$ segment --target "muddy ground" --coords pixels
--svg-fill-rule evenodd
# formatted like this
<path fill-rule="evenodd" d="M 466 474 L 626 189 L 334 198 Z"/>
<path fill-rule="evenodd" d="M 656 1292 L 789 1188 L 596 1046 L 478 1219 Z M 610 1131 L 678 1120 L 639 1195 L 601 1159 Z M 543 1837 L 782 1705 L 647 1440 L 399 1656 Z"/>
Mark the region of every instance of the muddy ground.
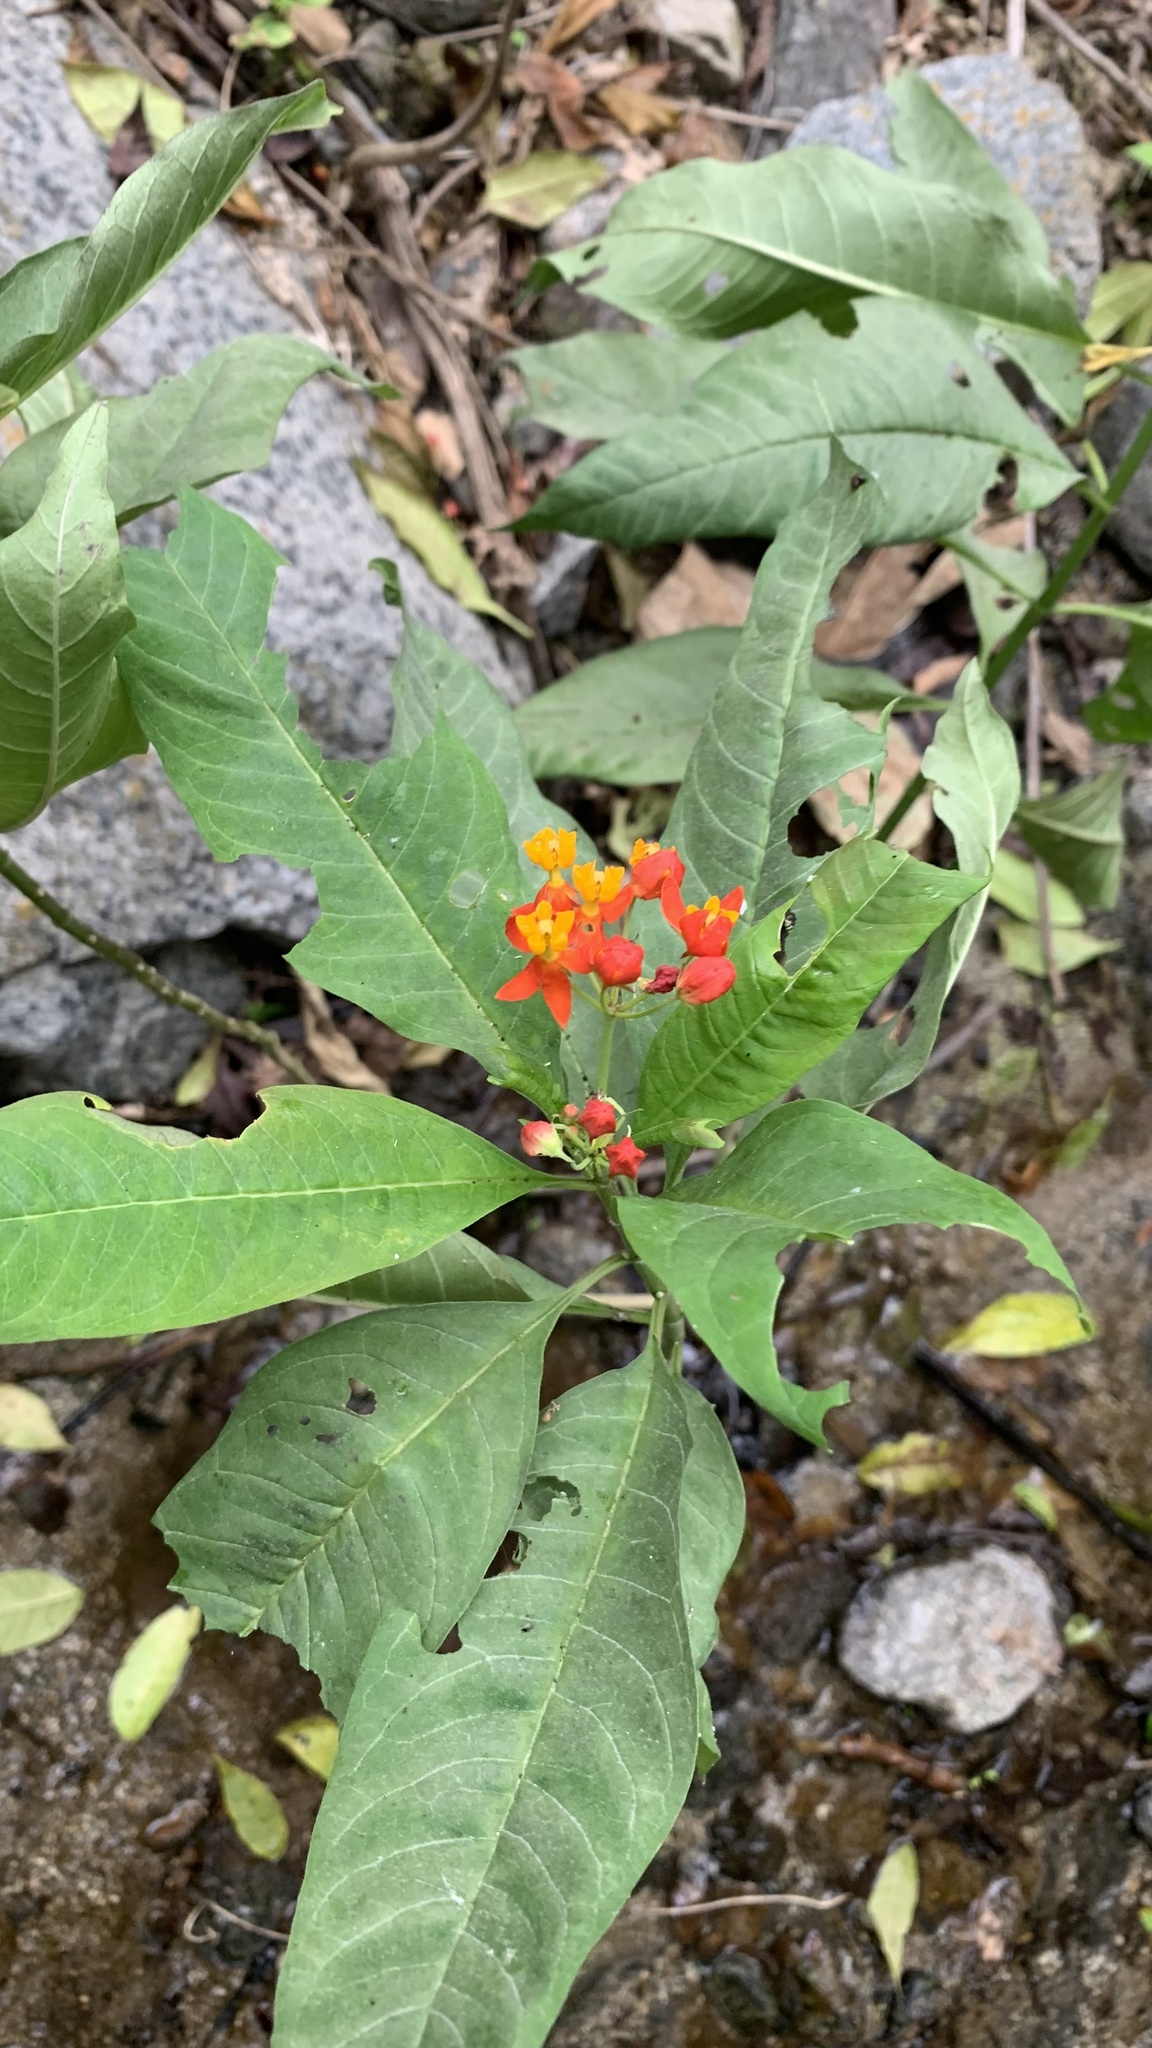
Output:
<path fill-rule="evenodd" d="M 1138 1913 L 1152 1898 L 1152 1757 L 1138 1668 L 1152 1648 L 1152 1568 L 1060 1493 L 1059 1533 L 1047 1533 L 1010 1498 L 1028 1464 L 912 1362 L 916 1337 L 937 1340 L 993 1297 L 1028 1282 L 1023 1258 L 990 1234 L 901 1229 L 813 1251 L 784 1291 L 781 1356 L 805 1385 L 851 1380 L 853 1404 L 830 1417 L 835 1458 L 803 1472 L 795 1510 L 782 1486 L 809 1449 L 749 1409 L 701 1350 L 689 1366 L 724 1418 L 747 1476 L 749 1533 L 724 1599 L 722 1640 L 708 1667 L 723 1758 L 691 1801 L 632 1904 L 586 1965 L 553 2036 L 555 2048 L 693 2048 L 886 2042 L 942 2048 L 1148 2048 L 1152 2041 L 1152 1944 Z M 72 1425 L 67 1459 L 6 1457 L 0 1476 L 0 1544 L 6 1564 L 57 1567 L 86 1587 L 85 1610 L 59 1641 L 5 1661 L 0 1678 L 0 1972 L 0 2048 L 256 2047 L 269 2034 L 275 1974 L 321 1788 L 273 1742 L 278 1726 L 318 1705 L 315 1682 L 275 1640 L 201 1637 L 181 1693 L 135 1747 L 116 1740 L 105 1719 L 106 1684 L 128 1640 L 164 1603 L 172 1562 L 149 1519 L 160 1498 L 209 1443 L 252 1370 L 328 1311 L 303 1306 L 263 1314 L 128 1376 L 114 1345 L 8 1348 L 0 1374 L 28 1379 Z M 1054 1015 L 1043 987 L 1010 974 L 985 934 L 953 1004 L 943 1036 L 974 1035 L 885 1114 L 947 1161 L 1021 1192 L 1066 1255 L 1100 1326 L 1091 1345 L 1030 1361 L 969 1367 L 971 1384 L 1103 1498 L 1152 1511 L 1152 1384 L 1147 1269 L 1152 1256 L 1152 1085 L 1134 1047 L 1144 1028 L 1137 945 L 1074 976 L 1068 1006 Z M 857 1586 L 887 1569 L 961 1555 L 990 1536 L 1035 1558 L 1051 1579 L 1060 1621 L 1075 1611 L 1104 1623 L 1091 1658 L 1073 1656 L 1007 1724 L 963 1741 L 920 1710 L 887 1704 L 857 1689 L 837 1667 L 836 1628 Z M 869 1445 L 918 1428 L 949 1437 L 966 1480 L 963 1489 L 887 1504 L 853 1475 Z M 905 1835 L 917 1843 L 923 1889 L 901 1993 L 893 1995 L 862 1905 L 885 1847 Z M 292 1842 L 281 1863 L 259 1863 L 234 1837 L 214 1793 L 213 1751 L 262 1774 L 288 1808 Z M 603 1225 L 578 1209 L 563 1222 L 528 1206 L 495 1220 L 492 1240 L 560 1278 L 594 1261 Z M 399 1080 L 408 1093 L 512 1144 L 517 1107 L 459 1059 Z M 566 1323 L 549 1353 L 547 1395 L 635 1353 L 630 1329 Z M 827 1912 L 789 1904 L 664 1914 L 751 1889 L 847 1899 Z M 1059 1138 L 1108 1099 L 1106 1132 L 1078 1167 L 1052 1164 Z M 1123 922 L 1138 937 L 1149 905 L 1137 852 Z M 836 1752 L 839 1740 L 864 1733 L 896 1748 L 887 1763 Z M 956 1790 L 943 1793 L 922 1782 L 928 1762 L 953 1766 Z M 201 1901 L 221 1906 L 267 1934 L 221 1920 Z"/>

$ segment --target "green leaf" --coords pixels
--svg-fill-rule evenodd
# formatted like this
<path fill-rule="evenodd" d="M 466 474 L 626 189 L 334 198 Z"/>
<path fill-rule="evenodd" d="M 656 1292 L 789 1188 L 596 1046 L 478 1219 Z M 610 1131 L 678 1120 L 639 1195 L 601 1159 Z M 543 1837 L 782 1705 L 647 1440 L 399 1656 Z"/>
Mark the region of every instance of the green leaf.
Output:
<path fill-rule="evenodd" d="M 538 263 L 528 282 L 533 290 L 557 276 L 638 317 L 687 335 L 719 339 L 782 320 L 802 308 L 843 323 L 849 303 L 867 294 L 940 305 L 995 323 L 998 331 L 1057 337 L 1068 355 L 1083 337 L 1064 289 L 1002 214 L 944 182 L 924 182 L 882 170 L 845 149 L 807 145 L 746 166 L 700 158 L 646 180 L 625 193 L 601 236 Z"/>
<path fill-rule="evenodd" d="M 699 1669 L 714 1647 L 718 1632 L 715 1602 L 739 1549 L 745 1525 L 745 1496 L 742 1478 L 726 1433 L 709 1402 L 694 1388 L 685 1383 L 683 1390 L 690 1436 L 690 1448 L 681 1492 L 679 1519 L 681 1577 L 692 1661 Z"/>
<path fill-rule="evenodd" d="M 791 895 L 816 865 L 791 854 L 787 824 L 811 793 L 836 781 L 850 768 L 864 763 L 879 771 L 885 741 L 812 692 L 808 685 L 814 631 L 825 612 L 834 575 L 861 547 L 868 519 L 864 504 L 871 490 L 836 449 L 830 476 L 815 496 L 788 519 L 757 572 L 749 614 L 727 674 L 713 698 L 689 761 L 665 837 L 679 848 L 687 866 L 686 891 L 698 890 L 694 901 L 743 885 L 751 915 L 759 918 Z"/>
<path fill-rule="evenodd" d="M 1076 784 L 1054 796 L 1020 802 L 1014 819 L 1022 838 L 1058 879 L 1067 885 L 1082 904 L 1113 908 L 1118 898 L 1123 840 L 1120 813 L 1126 769 L 1121 764 L 1092 780 Z"/>
<path fill-rule="evenodd" d="M 729 353 L 727 343 L 694 341 L 675 336 L 586 332 L 553 343 L 512 351 L 506 359 L 520 371 L 526 385 L 528 416 L 566 435 L 579 440 L 602 440 L 637 429 L 641 421 L 656 422 L 677 410 L 701 376 Z"/>
<path fill-rule="evenodd" d="M 697 1746 L 697 1702 L 679 1579 L 677 1506 L 689 1437 L 680 1387 L 651 1349 L 633 1365 L 566 1393 L 541 1427 L 517 1525 L 523 1540 L 518 1569 L 485 1580 L 460 1625 L 461 1649 L 437 1658 L 421 1648 L 416 1620 L 398 1613 L 382 1619 L 362 1669 L 316 1829 L 278 1992 L 277 2023 L 282 2048 L 345 2048 L 369 2041 L 468 2041 L 468 2048 L 538 2048 L 581 1960 L 614 1917 L 668 1832 L 690 1783 Z"/>
<path fill-rule="evenodd" d="M 910 1840 L 890 1850 L 880 1868 L 866 1902 L 866 1912 L 875 1932 L 893 1983 L 899 1991 L 902 1976 L 905 1941 L 913 1923 L 919 1895 L 919 1871 L 916 1848 Z"/>
<path fill-rule="evenodd" d="M 986 663 L 990 654 L 1016 625 L 1033 601 L 1042 593 L 1048 579 L 1047 563 L 1042 550 L 1034 548 L 1026 551 L 994 546 L 968 530 L 948 536 L 948 544 L 959 558 L 979 638 L 981 663 Z"/>
<path fill-rule="evenodd" d="M 996 1358 L 1032 1357 L 1082 1344 L 1094 1334 L 1094 1326 L 1078 1313 L 1076 1303 L 1066 1294 L 1033 1292 L 1004 1295 L 947 1338 L 946 1350 Z"/>
<path fill-rule="evenodd" d="M 416 1256 L 325 1288 L 324 1297 L 381 1307 L 441 1302 L 542 1300 L 562 1290 L 520 1261 L 493 1253 L 477 1239 L 461 1232 L 446 1238 Z"/>
<path fill-rule="evenodd" d="M 1019 799 L 1020 781 L 1014 736 L 991 702 L 975 662 L 965 669 L 924 757 L 924 774 L 932 786 L 935 813 L 951 832 L 960 873 L 983 880 L 989 875 L 1000 837 L 1007 828 Z M 858 1031 L 804 1080 L 804 1091 L 864 1109 L 883 1097 L 911 1084 L 922 1070 L 935 1042 L 944 1003 L 975 937 L 988 895 L 979 887 L 929 940 L 920 980 L 911 1002 L 886 1025 Z"/>
<path fill-rule="evenodd" d="M 262 468 L 269 458 L 277 425 L 289 400 L 307 379 L 324 370 L 344 375 L 344 365 L 313 344 L 287 335 L 246 335 L 212 352 L 186 374 L 161 380 L 140 398 L 107 400 L 108 442 L 108 490 L 119 522 L 127 521 L 171 498 L 182 484 L 202 486 L 238 472 Z M 29 519 L 57 457 L 68 422 L 48 425 L 14 450 L 0 469 L 0 534 Z"/>
<path fill-rule="evenodd" d="M 0 1450 L 19 1452 L 51 1452 L 66 1451 L 68 1446 L 56 1423 L 51 1410 L 44 1399 L 29 1388 L 11 1383 L 0 1383 Z"/>
<path fill-rule="evenodd" d="M 807 312 L 749 339 L 700 377 L 679 409 L 616 436 L 558 477 L 517 524 L 520 531 L 552 528 L 606 539 L 627 550 L 694 536 L 769 535 L 827 476 L 832 438 L 840 439 L 849 458 L 877 480 L 867 499 L 869 544 L 907 542 L 948 532 L 974 519 L 1006 456 L 1017 464 L 1017 500 L 1025 508 L 1046 504 L 1075 481 L 1075 471 L 1042 428 L 1031 421 L 975 344 L 972 323 L 957 314 L 907 303 L 866 300 L 857 307 L 857 330 L 847 339 L 831 335 Z"/>
<path fill-rule="evenodd" d="M 7 1655 L 54 1640 L 68 1628 L 84 1604 L 84 1591 L 57 1572 L 35 1569 L 0 1570 L 0 1655 Z"/>
<path fill-rule="evenodd" d="M 286 1850 L 289 1838 L 289 1824 L 281 1803 L 271 1789 L 257 1776 L 233 1764 L 217 1752 L 213 1758 L 225 1811 L 238 1837 L 251 1852 L 263 1860 L 277 1862 Z"/>
<path fill-rule="evenodd" d="M 1106 744 L 1145 744 L 1152 740 L 1152 630 L 1135 626 L 1131 629 L 1125 663 L 1121 673 L 1111 685 L 1082 709 L 1083 721 L 1095 739 Z"/>
<path fill-rule="evenodd" d="M 222 205 L 270 135 L 323 126 L 335 111 L 319 80 L 284 98 L 258 100 L 239 110 L 200 121 L 186 129 L 122 184 L 89 238 L 70 241 L 17 264 L 0 285 L 0 381 L 23 400 L 76 356 L 141 297 Z"/>
<path fill-rule="evenodd" d="M 769 1103 L 847 1038 L 871 999 L 942 921 L 981 888 L 979 878 L 933 868 L 877 841 L 857 838 L 829 855 L 814 876 L 798 916 L 810 906 L 823 922 L 824 936 L 792 975 L 779 963 L 780 917 L 775 913 L 732 942 L 730 953 L 738 975 L 734 987 L 719 1000 L 700 1007 L 678 1007 L 655 1034 L 641 1074 L 636 1136 L 643 1145 L 678 1132 L 685 1123 L 701 1118 L 717 1126 Z"/>
<path fill-rule="evenodd" d="M 1040 931 L 1036 926 L 1004 918 L 998 924 L 997 935 L 1004 958 L 1010 967 L 1035 979 L 1047 980 L 1049 973 Z M 1122 941 L 1098 939 L 1084 931 L 1055 927 L 1051 933 L 1053 963 L 1060 972 L 1070 973 L 1098 958 L 1119 950 Z"/>
<path fill-rule="evenodd" d="M 522 162 L 488 175 L 485 185 L 484 206 L 487 211 L 525 228 L 542 229 L 604 183 L 609 174 L 605 166 L 595 159 L 563 151 L 535 151 Z"/>
<path fill-rule="evenodd" d="M 46 428 L 73 418 L 96 400 L 97 395 L 74 363 L 59 372 L 19 407 L 19 416 L 28 436 L 37 436 Z M 5 462 L 5 469 L 19 451 L 18 447 L 11 450 Z M 34 504 L 28 507 L 27 517 L 34 508 Z"/>
<path fill-rule="evenodd" d="M 637 1198 L 620 1203 L 620 1225 L 636 1252 L 672 1286 L 688 1318 L 733 1378 L 757 1403 L 803 1436 L 820 1445 L 824 1413 L 848 1399 L 848 1384 L 811 1392 L 780 1379 L 772 1343 L 773 1315 L 783 1278 L 776 1262 L 781 1250 L 808 1237 L 849 1241 L 862 1230 L 900 1223 L 965 1224 L 998 1231 L 1020 1242 L 1032 1263 L 1072 1290 L 1070 1275 L 1041 1225 L 1005 1195 L 943 1165 L 897 1131 L 840 1105 L 811 1101 L 787 1103 L 764 1117 L 727 1157 L 705 1176 L 682 1183 L 671 1198 Z"/>
<path fill-rule="evenodd" d="M 111 1336 L 202 1323 L 296 1296 L 352 1276 L 371 1260 L 410 1257 L 503 1202 L 540 1185 L 554 1186 L 473 1134 L 400 1100 L 343 1090 L 284 1086 L 268 1091 L 262 1116 L 235 1140 L 198 1139 L 122 1120 L 79 1094 L 41 1095 L 0 1109 L 0 1340 L 18 1342 L 65 1336 Z M 83 1277 L 74 1287 L 61 1286 L 64 1269 Z"/>
<path fill-rule="evenodd" d="M 318 1712 L 286 1724 L 277 1730 L 274 1739 L 307 1769 L 326 1783 L 330 1778 L 338 1748 L 339 1729 L 334 1717 Z"/>
<path fill-rule="evenodd" d="M 138 1635 L 116 1669 L 108 1694 L 108 1716 L 116 1733 L 128 1741 L 137 1741 L 147 1732 L 180 1683 L 203 1617 L 199 1608 L 178 1604 L 163 1611 Z"/>
<path fill-rule="evenodd" d="M 467 550 L 458 531 L 429 499 L 395 481 L 383 477 L 361 464 L 357 469 L 372 506 L 392 525 L 399 539 L 413 550 L 438 585 L 455 596 L 464 607 L 476 613 L 490 615 L 521 636 L 531 637 L 531 631 L 493 598 L 480 571 Z"/>
<path fill-rule="evenodd" d="M 1152 338 L 1152 263 L 1145 261 L 1115 263 L 1096 280 L 1089 313 L 1084 322 L 1085 331 L 1092 342 L 1106 342 L 1119 335 L 1127 346 L 1143 346 Z"/>
<path fill-rule="evenodd" d="M 992 900 L 1026 923 L 1038 924 L 1040 920 L 1039 897 L 1034 863 L 1001 846 L 996 853 L 988 893 Z M 1051 924 L 1057 928 L 1080 929 L 1084 924 L 1084 913 L 1072 893 L 1050 877 L 1048 888 L 1048 913 Z"/>
<path fill-rule="evenodd" d="M 85 762 L 119 693 L 115 651 L 131 624 L 112 507 L 105 488 L 107 424 L 105 410 L 98 407 L 67 428 L 43 497 L 26 525 L 0 543 L 0 830 L 10 830 L 35 816 L 55 792 L 85 771 Z"/>
<path fill-rule="evenodd" d="M 126 557 L 130 596 L 139 623 L 122 650 L 122 668 L 141 723 L 217 859 L 258 851 L 314 871 L 322 917 L 290 959 L 303 976 L 360 1004 L 409 1037 L 460 1047 L 546 1107 L 563 1100 L 558 1035 L 541 1002 L 501 1004 L 494 993 L 519 963 L 504 939 L 504 921 L 525 895 L 504 803 L 476 756 L 442 722 L 409 760 L 375 765 L 326 763 L 298 725 L 297 705 L 283 681 L 284 661 L 261 647 L 279 557 L 246 522 L 211 501 L 183 492 L 181 522 L 164 555 L 132 549 Z"/>
<path fill-rule="evenodd" d="M 155 1519 L 181 1563 L 173 1586 L 203 1608 L 209 1625 L 245 1635 L 260 1627 L 292 1644 L 304 1665 L 319 1675 L 326 1707 L 342 1718 L 370 1639 L 385 1612 L 398 1607 L 417 1614 L 427 1648 L 436 1650 L 470 1601 L 509 1527 L 523 1485 L 536 1428 L 544 1344 L 566 1299 L 559 1291 L 548 1303 L 451 1303 L 392 1309 L 336 1325 L 283 1350 L 254 1376 L 216 1443 L 166 1499 Z"/>

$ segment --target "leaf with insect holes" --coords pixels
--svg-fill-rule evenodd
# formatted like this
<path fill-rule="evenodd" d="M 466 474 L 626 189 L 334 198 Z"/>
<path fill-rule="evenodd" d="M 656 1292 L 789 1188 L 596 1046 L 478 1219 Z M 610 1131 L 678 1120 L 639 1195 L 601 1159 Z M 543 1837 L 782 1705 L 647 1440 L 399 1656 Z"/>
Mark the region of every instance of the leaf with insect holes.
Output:
<path fill-rule="evenodd" d="M 263 1780 L 216 1753 L 213 1759 L 225 1811 L 238 1837 L 251 1852 L 262 1860 L 276 1862 L 283 1856 L 289 1841 L 289 1825 L 284 1809 L 273 1791 Z"/>
<path fill-rule="evenodd" d="M 1045 1354 L 1087 1342 L 1094 1333 L 1094 1326 L 1083 1317 L 1070 1295 L 1045 1292 L 1005 1294 L 948 1337 L 944 1349 L 957 1353 L 999 1358 L 1026 1357 Z"/>
<path fill-rule="evenodd" d="M 115 1671 L 108 1693 L 108 1715 L 114 1729 L 124 1740 L 137 1741 L 146 1733 L 180 1684 L 203 1617 L 199 1608 L 177 1604 L 161 1612 L 134 1640 Z"/>
<path fill-rule="evenodd" d="M 17 1452 L 36 1452 L 43 1453 L 67 1450 L 67 1444 L 58 1427 L 46 1400 L 28 1388 L 10 1383 L 0 1383 L 0 1449 Z"/>
<path fill-rule="evenodd" d="M 339 1733 L 338 1723 L 330 1714 L 316 1713 L 291 1722 L 276 1730 L 274 1739 L 307 1769 L 326 1783 L 330 1777 L 337 1752 Z"/>
<path fill-rule="evenodd" d="M 0 1569 L 0 1655 L 7 1655 L 54 1640 L 68 1628 L 84 1604 L 85 1595 L 82 1589 L 57 1572 L 35 1569 Z"/>

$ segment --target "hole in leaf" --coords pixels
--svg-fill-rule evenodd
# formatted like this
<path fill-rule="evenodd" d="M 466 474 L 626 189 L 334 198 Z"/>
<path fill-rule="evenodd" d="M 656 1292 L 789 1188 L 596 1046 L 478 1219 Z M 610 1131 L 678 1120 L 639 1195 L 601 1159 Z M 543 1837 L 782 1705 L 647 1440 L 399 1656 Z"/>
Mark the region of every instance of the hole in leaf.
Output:
<path fill-rule="evenodd" d="M 1003 592 L 996 596 L 995 601 L 995 607 L 1003 611 L 1011 610 L 1016 601 L 1009 593 Z"/>
<path fill-rule="evenodd" d="M 325 1445 L 332 1445 L 338 1443 L 338 1438 L 336 1434 L 330 1433 L 316 1433 L 316 1441 Z"/>
<path fill-rule="evenodd" d="M 305 1415 L 299 1418 L 300 1424 L 302 1426 L 309 1426 L 311 1417 L 309 1415 Z"/>
<path fill-rule="evenodd" d="M 971 389 L 971 379 L 965 370 L 958 365 L 954 364 L 950 366 L 949 374 L 953 382 L 961 389 Z"/>
<path fill-rule="evenodd" d="M 267 1434 L 271 1437 L 276 1437 L 279 1433 L 279 1426 L 274 1423 L 267 1425 Z"/>
<path fill-rule="evenodd" d="M 857 473 L 853 475 L 850 481 L 850 489 L 854 492 L 865 485 L 868 480 L 865 475 Z"/>
<path fill-rule="evenodd" d="M 371 1416 L 375 1411 L 377 1402 L 375 1393 L 364 1383 L 354 1378 L 349 1378 L 349 1396 L 344 1405 L 347 1412 L 363 1416 Z"/>
<path fill-rule="evenodd" d="M 521 1504 L 521 1514 L 527 1521 L 540 1522 L 547 1517 L 555 1500 L 562 1498 L 568 1502 L 571 1516 L 578 1516 L 582 1511 L 578 1487 L 571 1482 L 551 1475 L 537 1475 L 530 1479 L 525 1486 Z"/>
<path fill-rule="evenodd" d="M 95 1099 L 89 1095 L 85 1095 L 83 1099 L 84 1106 L 90 1109 L 95 1109 L 97 1106 Z"/>
<path fill-rule="evenodd" d="M 345 791 L 342 797 L 342 801 L 349 802 L 353 800 L 357 793 L 354 787 Z"/>

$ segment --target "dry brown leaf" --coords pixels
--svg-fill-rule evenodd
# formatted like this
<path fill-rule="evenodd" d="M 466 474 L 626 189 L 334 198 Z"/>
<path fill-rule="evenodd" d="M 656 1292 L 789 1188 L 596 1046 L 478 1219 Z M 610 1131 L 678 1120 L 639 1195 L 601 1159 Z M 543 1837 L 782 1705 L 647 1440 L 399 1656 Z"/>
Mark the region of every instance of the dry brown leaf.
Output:
<path fill-rule="evenodd" d="M 754 578 L 753 573 L 735 564 L 715 561 L 695 543 L 687 543 L 673 568 L 655 585 L 637 612 L 637 637 L 647 641 L 703 626 L 742 626 L 747 618 Z"/>
<path fill-rule="evenodd" d="M 250 185 L 242 180 L 223 203 L 222 210 L 226 215 L 250 225 L 262 227 L 273 227 L 279 225 L 274 217 L 266 212 Z"/>
<path fill-rule="evenodd" d="M 882 821 L 921 768 L 921 757 L 902 726 L 893 719 L 888 726 L 886 759 L 879 778 L 876 805 L 876 817 Z M 822 830 L 840 844 L 855 836 L 855 826 L 841 824 L 839 809 L 840 791 L 859 806 L 868 802 L 869 772 L 862 767 L 849 771 L 838 784 L 821 790 L 808 800 Z M 922 844 L 933 824 L 932 796 L 927 791 L 920 796 L 892 834 L 891 845 L 910 851 Z M 879 725 L 879 713 L 858 714 L 858 722 L 875 731 Z"/>
<path fill-rule="evenodd" d="M 912 681 L 912 690 L 919 695 L 929 695 L 956 679 L 966 666 L 970 657 L 962 654 L 939 657 L 916 672 Z"/>
<path fill-rule="evenodd" d="M 344 1087 L 387 1094 L 391 1092 L 388 1083 L 367 1066 L 348 1037 L 338 1029 L 332 1018 L 326 995 L 322 989 L 301 977 L 297 977 L 301 1015 L 307 1048 L 326 1078 Z"/>
<path fill-rule="evenodd" d="M 917 582 L 909 599 L 910 615 L 914 615 L 962 584 L 963 572 L 960 562 L 950 550 L 945 549 L 939 553 Z"/>
<path fill-rule="evenodd" d="M 744 161 L 744 146 L 739 128 L 710 118 L 699 107 L 689 107 L 683 114 L 679 126 L 661 145 L 664 161 L 669 168 L 683 162 L 707 158 L 730 162 Z"/>
<path fill-rule="evenodd" d="M 432 408 L 424 408 L 416 414 L 414 424 L 424 444 L 433 469 L 445 481 L 454 481 L 462 474 L 465 465 L 455 422 L 451 415 Z"/>
<path fill-rule="evenodd" d="M 860 566 L 851 563 L 837 578 L 831 594 L 832 617 L 816 627 L 815 652 L 823 660 L 848 662 L 874 658 L 916 612 L 909 609 L 915 591 L 922 580 L 922 565 L 929 549 L 923 543 L 876 548 Z"/>
<path fill-rule="evenodd" d="M 1045 706 L 1042 715 L 1042 732 L 1049 745 L 1064 765 L 1079 778 L 1091 774 L 1093 756 L 1092 736 L 1082 724 L 1068 718 L 1050 704 Z"/>
<path fill-rule="evenodd" d="M 615 4 L 615 0 L 565 0 L 556 18 L 547 29 L 539 45 L 541 52 L 547 54 L 580 35 L 588 27 Z"/>
<path fill-rule="evenodd" d="M 661 133 L 676 128 L 681 118 L 682 110 L 679 103 L 660 96 L 656 89 L 663 81 L 670 67 L 666 62 L 633 67 L 621 77 L 598 88 L 597 95 L 601 103 L 631 137 Z"/>
<path fill-rule="evenodd" d="M 347 52 L 352 40 L 351 30 L 339 12 L 333 7 L 294 6 L 288 10 L 287 19 L 297 38 L 313 55 L 329 59 L 341 57 Z"/>
<path fill-rule="evenodd" d="M 562 145 L 573 153 L 585 153 L 604 139 L 604 124 L 587 119 L 583 111 L 585 88 L 581 81 L 559 61 L 539 52 L 530 52 L 522 56 L 517 66 L 515 81 L 524 91 L 544 98 L 552 124 Z"/>

